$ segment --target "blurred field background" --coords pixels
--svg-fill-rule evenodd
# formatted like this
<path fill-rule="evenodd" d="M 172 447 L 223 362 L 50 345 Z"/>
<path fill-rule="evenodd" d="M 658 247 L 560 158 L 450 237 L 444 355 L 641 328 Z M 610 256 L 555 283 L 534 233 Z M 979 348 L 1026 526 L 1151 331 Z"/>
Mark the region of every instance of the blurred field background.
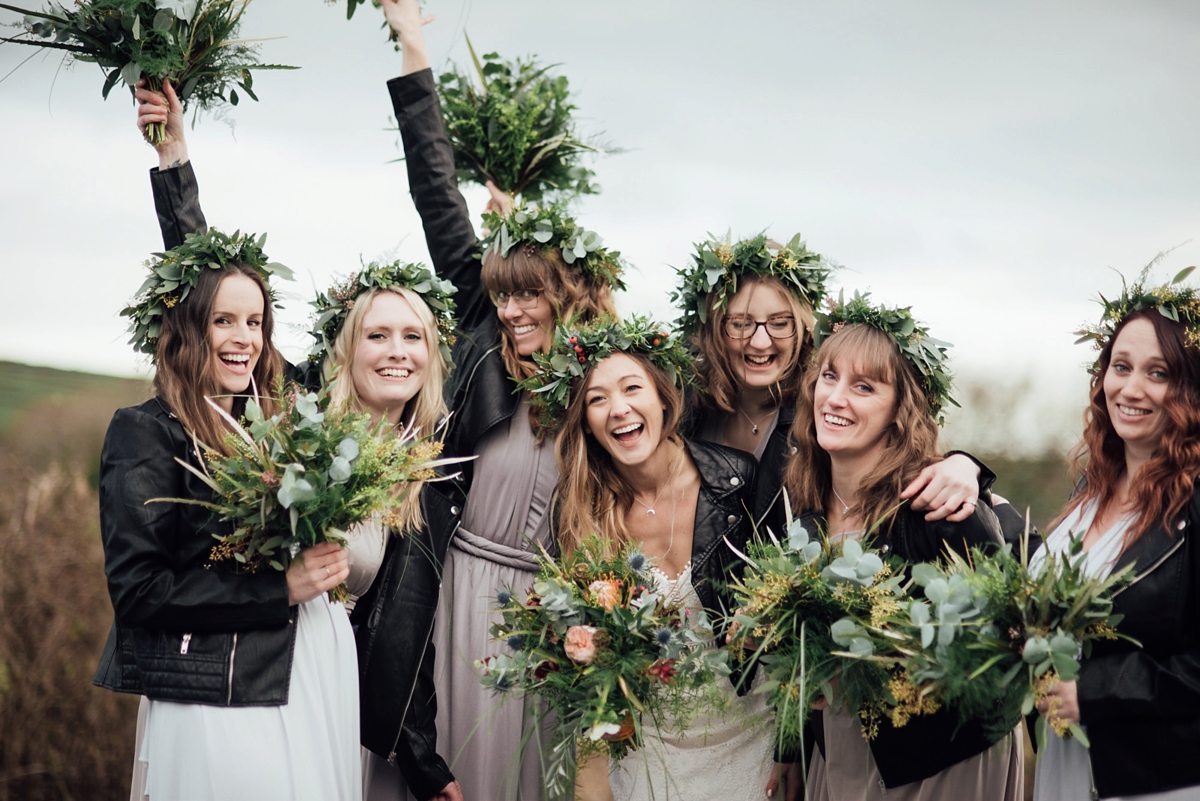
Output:
<path fill-rule="evenodd" d="M 113 617 L 103 574 L 96 495 L 99 454 L 107 424 L 115 409 L 142 401 L 150 394 L 147 382 L 0 362 L 0 801 L 41 801 L 45 799 L 114 799 L 128 797 L 137 699 L 94 688 L 90 681 Z M 1032 390 L 1025 382 L 999 388 L 995 381 L 964 381 L 958 395 L 965 409 L 953 411 L 944 444 L 969 450 L 984 459 L 1000 476 L 996 489 L 1040 526 L 1053 517 L 1070 488 L 1062 452 L 1078 431 L 1074 420 L 1034 410 L 1035 421 L 1020 418 L 1012 399 Z M 1031 425 L 1046 428 L 1041 452 L 1030 437 Z"/>

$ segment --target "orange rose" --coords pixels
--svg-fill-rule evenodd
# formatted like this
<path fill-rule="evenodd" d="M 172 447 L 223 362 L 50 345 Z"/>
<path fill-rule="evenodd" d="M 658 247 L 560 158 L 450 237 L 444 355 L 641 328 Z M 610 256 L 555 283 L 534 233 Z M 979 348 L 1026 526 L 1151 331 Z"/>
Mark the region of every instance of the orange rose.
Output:
<path fill-rule="evenodd" d="M 595 635 L 598 629 L 584 625 L 570 626 L 566 632 L 564 646 L 565 653 L 570 659 L 578 664 L 586 665 L 591 663 L 595 657 L 596 651 Z"/>
<path fill-rule="evenodd" d="M 621 593 L 620 586 L 617 582 L 609 580 L 596 580 L 591 583 L 588 588 L 593 595 L 597 604 L 609 612 L 620 602 Z"/>

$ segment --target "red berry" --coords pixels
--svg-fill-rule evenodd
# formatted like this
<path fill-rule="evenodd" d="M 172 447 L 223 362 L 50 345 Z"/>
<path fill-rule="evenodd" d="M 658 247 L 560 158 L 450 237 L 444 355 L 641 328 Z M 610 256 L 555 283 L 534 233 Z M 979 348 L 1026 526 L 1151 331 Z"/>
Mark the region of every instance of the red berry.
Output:
<path fill-rule="evenodd" d="M 655 338 L 652 344 L 656 347 L 660 345 L 660 340 L 659 338 Z"/>
<path fill-rule="evenodd" d="M 577 344 L 577 337 L 572 335 L 569 339 L 570 344 L 574 345 Z"/>
<path fill-rule="evenodd" d="M 578 360 L 580 364 L 586 364 L 586 359 L 582 356 L 578 356 Z"/>
<path fill-rule="evenodd" d="M 572 349 L 578 354 L 582 355 L 584 351 L 582 347 L 577 345 Z"/>

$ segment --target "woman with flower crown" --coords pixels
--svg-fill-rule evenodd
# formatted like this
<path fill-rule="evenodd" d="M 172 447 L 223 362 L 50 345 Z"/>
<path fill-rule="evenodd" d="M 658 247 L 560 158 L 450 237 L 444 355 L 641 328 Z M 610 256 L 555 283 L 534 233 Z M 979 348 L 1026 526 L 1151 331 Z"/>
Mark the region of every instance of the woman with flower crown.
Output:
<path fill-rule="evenodd" d="M 533 701 L 495 699 L 480 683 L 473 662 L 491 649 L 489 600 L 498 589 L 532 583 L 538 546 L 551 546 L 549 503 L 559 473 L 550 444 L 535 434 L 527 394 L 514 393 L 514 382 L 534 373 L 533 353 L 546 350 L 558 320 L 613 311 L 612 288 L 619 285 L 619 261 L 560 211 L 526 209 L 490 220 L 491 238 L 482 254 L 456 181 L 452 149 L 446 133 L 421 30 L 422 22 L 418 0 L 383 0 L 384 15 L 402 46 L 401 76 L 387 83 L 404 145 L 409 190 L 423 222 L 429 252 L 438 274 L 456 284 L 461 333 L 453 353 L 456 370 L 446 396 L 452 411 L 445 438 L 447 455 L 479 457 L 464 466 L 458 485 L 463 495 L 460 524 L 448 550 L 434 639 L 437 649 L 438 734 L 466 797 L 481 799 L 546 798 L 540 754 L 546 735 L 536 724 L 541 715 Z M 502 212 L 509 200 L 494 190 L 491 208 Z M 549 238 L 532 236 L 538 224 L 551 233 Z"/>
<path fill-rule="evenodd" d="M 192 234 L 150 263 L 150 275 L 129 309 L 137 350 L 153 355 L 155 396 L 139 406 L 117 410 L 106 435 L 100 466 L 100 515 L 106 574 L 116 619 L 94 680 L 100 687 L 143 695 L 133 797 L 153 801 L 176 799 L 298 799 L 355 801 L 361 794 L 356 670 L 353 633 L 343 605 L 330 602 L 326 594 L 350 575 L 346 552 L 331 542 L 304 549 L 286 572 L 238 570 L 234 561 L 212 559 L 213 539 L 230 531 L 202 506 L 152 500 L 171 497 L 209 501 L 212 491 L 192 472 L 204 470 L 203 448 L 225 452 L 226 417 L 240 417 L 252 386 L 272 386 L 285 366 L 272 341 L 274 295 L 267 282 L 279 267 L 268 262 L 255 238 L 208 231 Z"/>
<path fill-rule="evenodd" d="M 787 463 L 784 483 L 797 516 L 809 531 L 822 530 L 834 541 L 868 538 L 878 547 L 910 563 L 936 561 L 948 547 L 965 556 L 971 547 L 999 547 L 1003 540 L 996 516 L 988 505 L 981 505 L 962 520 L 930 520 L 901 501 L 903 487 L 936 459 L 940 408 L 950 400 L 945 348 L 916 323 L 907 309 L 871 306 L 866 296 L 856 295 L 850 302 L 834 304 L 818 321 L 816 351 L 802 381 L 791 436 L 797 450 Z M 897 729 L 884 717 L 869 742 L 858 717 L 840 709 L 833 697 L 813 726 L 816 741 L 806 789 L 808 799 L 939 799 L 962 798 L 1003 801 L 1021 798 L 1023 752 L 1020 726 L 1003 736 L 990 735 L 979 722 L 960 724 L 957 713 L 946 709 L 911 721 Z"/>
<path fill-rule="evenodd" d="M 825 284 L 833 268 L 819 255 L 810 251 L 797 233 L 785 246 L 761 234 L 733 243 L 712 238 L 699 243 L 691 265 L 678 270 L 680 286 L 673 296 L 681 311 L 677 324 L 687 334 L 697 353 L 696 374 L 702 392 L 696 393 L 684 427 L 691 435 L 752 453 L 760 463 L 758 488 L 754 507 L 756 524 L 779 524 L 782 519 L 782 479 L 784 464 L 793 449 L 788 437 L 805 367 L 812 352 L 814 308 L 824 298 Z M 996 476 L 967 455 L 956 452 L 922 470 L 903 493 L 915 509 L 927 511 L 931 519 L 963 520 Z"/>
<path fill-rule="evenodd" d="M 712 443 L 684 438 L 678 431 L 684 401 L 680 386 L 692 367 L 686 350 L 676 337 L 650 321 L 635 317 L 623 325 L 609 320 L 561 327 L 549 357 L 539 357 L 544 369 L 525 385 L 540 387 L 536 399 L 545 424 L 562 424 L 555 443 L 561 474 L 554 507 L 557 538 L 563 550 L 570 552 L 586 537 L 597 532 L 617 546 L 634 541 L 653 563 L 659 591 L 681 602 L 691 613 L 716 615 L 730 610 L 723 588 L 737 562 L 728 542 L 741 549 L 750 535 L 755 463 L 749 454 Z M 655 798 L 722 799 L 747 797 L 747 788 L 764 788 L 773 770 L 772 731 L 763 695 L 736 696 L 731 682 L 721 679 L 730 708 L 692 721 L 684 732 L 675 732 L 667 720 L 661 729 L 644 719 L 644 751 L 631 753 L 608 768 L 612 795 L 620 801 Z"/>
<path fill-rule="evenodd" d="M 1190 269 L 1165 286 L 1145 288 L 1147 271 L 1115 301 L 1101 301 L 1105 308 L 1100 324 L 1080 332 L 1101 350 L 1093 369 L 1082 441 L 1076 453 L 1081 476 L 1077 489 L 1045 541 L 1044 550 L 1061 553 L 1081 534 L 1085 570 L 1097 578 L 1134 564 L 1132 584 L 1114 593 L 1114 613 L 1122 616 L 1120 633 L 1135 640 L 1098 641 L 1082 661 L 1077 681 L 1058 681 L 1038 707 L 1050 729 L 1038 762 L 1034 785 L 1034 801 L 1064 801 L 1114 797 L 1176 801 L 1200 798 L 1200 568 L 1200 546 L 1194 542 L 1200 515 L 1200 292 L 1179 284 Z M 1091 746 L 1059 736 L 1072 722 L 1082 727 Z M 1036 565 L 1045 558 L 1041 550 L 1030 561 Z"/>
<path fill-rule="evenodd" d="M 430 643 L 447 539 L 434 535 L 446 531 L 455 517 L 453 491 L 442 490 L 438 482 L 411 485 L 394 521 L 375 520 L 348 531 L 349 587 L 359 657 L 361 738 L 364 749 L 364 798 L 389 798 L 406 787 L 417 799 L 461 800 L 459 786 L 436 749 L 435 700 L 432 682 L 434 651 Z M 310 358 L 312 383 L 328 384 L 333 407 L 362 409 L 397 426 L 433 433 L 446 413 L 442 390 L 451 365 L 448 354 L 454 325 L 453 285 L 439 279 L 421 264 L 369 264 L 316 299 L 315 343 Z M 153 176 L 157 209 L 167 242 L 189 229 L 206 229 L 182 128 L 181 106 L 168 82 L 162 94 L 139 89 L 139 127 L 162 121 L 167 137 L 158 147 L 161 168 Z"/>

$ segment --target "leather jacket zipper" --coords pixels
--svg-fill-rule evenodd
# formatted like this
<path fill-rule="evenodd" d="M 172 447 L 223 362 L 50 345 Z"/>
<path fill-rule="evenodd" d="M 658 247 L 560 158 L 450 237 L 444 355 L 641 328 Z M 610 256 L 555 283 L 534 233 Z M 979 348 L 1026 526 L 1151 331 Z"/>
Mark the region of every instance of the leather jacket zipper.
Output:
<path fill-rule="evenodd" d="M 1128 584 L 1115 590 L 1110 597 L 1115 598 L 1123 592 L 1139 582 L 1159 567 L 1179 549 L 1184 543 L 1184 539 L 1181 535 L 1173 546 L 1146 570 L 1138 575 Z"/>
<path fill-rule="evenodd" d="M 403 732 L 403 728 L 418 681 L 414 679 L 404 707 L 399 727 L 391 750 L 387 758 L 388 763 L 397 768 L 396 762 L 397 748 Z M 418 662 L 418 674 L 432 638 L 435 622 L 431 621 Z"/>
<path fill-rule="evenodd" d="M 483 353 L 483 355 L 477 360 L 461 389 L 464 399 L 469 391 L 478 370 L 488 356 L 493 352 L 500 350 L 502 346 L 498 344 Z M 449 438 L 450 431 L 448 426 L 443 440 Z M 451 419 L 453 422 L 454 418 L 452 415 Z"/>
<path fill-rule="evenodd" d="M 228 681 L 227 699 L 226 700 L 227 705 L 231 704 L 233 686 L 234 668 L 234 663 L 236 652 L 238 634 L 234 631 L 233 635 L 232 644 L 229 660 Z"/>
<path fill-rule="evenodd" d="M 180 649 L 179 653 L 182 655 L 186 655 L 189 649 L 190 641 L 192 637 L 192 633 L 184 633 L 182 636 Z"/>

